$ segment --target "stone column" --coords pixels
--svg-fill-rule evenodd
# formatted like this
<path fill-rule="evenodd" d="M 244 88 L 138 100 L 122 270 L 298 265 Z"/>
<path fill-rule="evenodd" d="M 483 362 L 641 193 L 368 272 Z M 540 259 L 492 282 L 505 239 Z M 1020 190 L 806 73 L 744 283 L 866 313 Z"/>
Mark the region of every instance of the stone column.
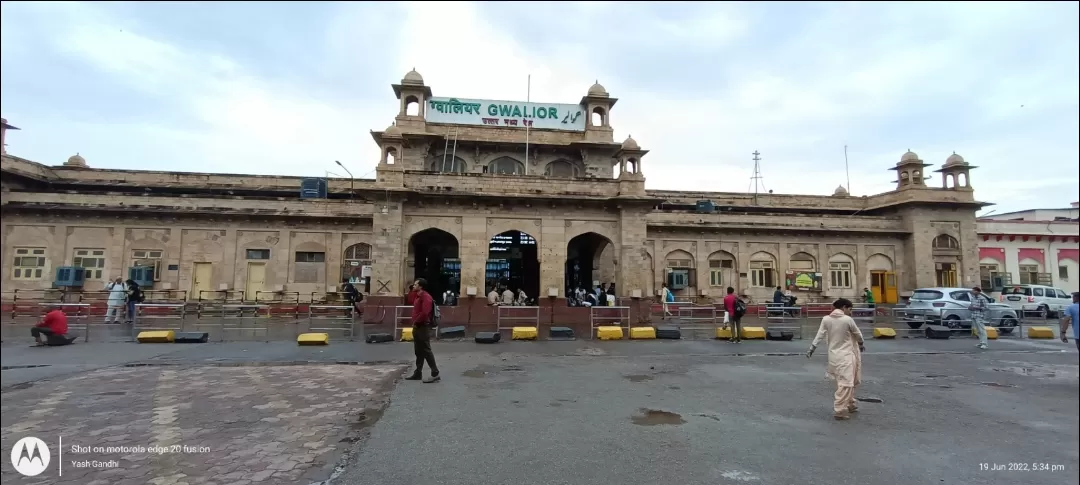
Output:
<path fill-rule="evenodd" d="M 567 255 L 567 241 L 565 235 L 566 223 L 560 219 L 544 218 L 542 222 L 540 233 L 540 242 L 539 255 L 541 268 L 540 289 L 536 299 L 541 300 L 548 299 L 548 288 L 557 288 L 559 298 L 566 298 L 565 270 Z"/>
<path fill-rule="evenodd" d="M 649 270 L 647 266 L 647 252 L 644 244 L 646 237 L 646 218 L 647 210 L 643 208 L 624 207 L 620 212 L 620 232 L 619 241 L 613 241 L 619 249 L 618 259 L 619 265 L 617 272 L 617 290 L 620 297 L 631 297 L 634 290 L 640 290 L 642 297 L 648 297 L 645 293 L 648 287 L 646 280 Z"/>
<path fill-rule="evenodd" d="M 487 290 L 485 286 L 486 265 L 490 241 L 487 237 L 487 218 L 483 216 L 463 216 L 461 226 L 461 239 L 459 243 L 459 255 L 461 262 L 461 298 L 465 298 L 467 294 L 467 288 L 471 286 L 476 287 L 476 298 L 486 297 Z"/>
<path fill-rule="evenodd" d="M 405 286 L 402 269 L 405 257 L 403 248 L 407 248 L 407 241 L 403 240 L 402 227 L 402 205 L 400 201 L 392 200 L 376 204 L 375 212 L 373 216 L 372 273 L 372 292 L 377 295 L 394 296 L 401 296 Z"/>

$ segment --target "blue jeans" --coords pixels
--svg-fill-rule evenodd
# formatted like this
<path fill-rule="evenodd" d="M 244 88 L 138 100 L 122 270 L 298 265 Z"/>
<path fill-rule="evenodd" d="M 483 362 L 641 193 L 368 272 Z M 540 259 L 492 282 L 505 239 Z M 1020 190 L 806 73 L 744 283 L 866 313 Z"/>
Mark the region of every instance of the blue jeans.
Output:
<path fill-rule="evenodd" d="M 132 301 L 126 301 L 126 308 L 127 312 L 125 318 L 128 321 L 134 321 L 135 309 L 136 302 Z"/>

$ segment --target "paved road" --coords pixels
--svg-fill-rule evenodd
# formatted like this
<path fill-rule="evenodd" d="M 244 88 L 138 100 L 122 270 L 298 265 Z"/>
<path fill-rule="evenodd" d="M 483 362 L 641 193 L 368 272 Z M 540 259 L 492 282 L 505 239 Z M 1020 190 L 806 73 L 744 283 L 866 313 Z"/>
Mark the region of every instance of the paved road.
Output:
<path fill-rule="evenodd" d="M 1078 483 L 1078 368 L 1076 347 L 1055 341 L 999 340 L 987 352 L 973 352 L 973 339 L 869 341 L 863 396 L 881 397 L 883 404 L 863 404 L 863 412 L 849 423 L 829 420 L 832 388 L 822 378 L 825 357 L 801 358 L 807 342 L 748 342 L 738 345 L 715 341 L 561 342 L 506 342 L 485 347 L 469 342 L 440 342 L 435 345 L 445 380 L 433 385 L 394 383 L 411 357 L 410 344 L 335 343 L 328 347 L 299 347 L 292 343 L 158 344 L 89 344 L 43 349 L 3 345 L 3 454 L 9 453 L 14 440 L 27 435 L 91 446 L 167 443 L 209 448 L 210 453 L 123 454 L 113 470 L 64 471 L 64 482 L 47 473 L 30 480 L 16 476 L 4 455 L 3 483 L 231 483 L 308 483 L 333 477 L 332 484 L 577 484 L 872 483 L 885 485 L 919 483 Z M 979 470 L 979 463 L 1004 464 L 1011 462 L 1043 463 L 1065 469 L 1018 472 Z M 64 460 L 84 458 L 65 451 Z"/>

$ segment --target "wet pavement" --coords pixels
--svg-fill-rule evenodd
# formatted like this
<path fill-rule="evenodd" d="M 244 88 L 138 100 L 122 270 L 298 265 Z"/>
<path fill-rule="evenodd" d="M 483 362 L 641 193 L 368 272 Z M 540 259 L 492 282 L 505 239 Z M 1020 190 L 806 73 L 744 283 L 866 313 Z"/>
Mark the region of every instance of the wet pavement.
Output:
<path fill-rule="evenodd" d="M 802 357 L 808 342 L 629 341 L 509 342 L 485 346 L 469 342 L 435 342 L 444 381 L 433 385 L 398 381 L 411 357 L 411 345 L 335 342 L 325 347 L 300 347 L 288 342 L 249 342 L 198 344 L 88 344 L 42 349 L 7 343 L 3 346 L 3 452 L 9 453 L 15 439 L 34 435 L 52 444 L 64 435 L 64 461 L 93 460 L 92 452 L 72 455 L 70 446 L 144 446 L 155 452 L 126 451 L 96 460 L 117 465 L 106 469 L 65 469 L 61 478 L 50 470 L 34 478 L 19 477 L 4 458 L 3 483 L 312 483 L 329 479 L 331 484 L 605 484 L 845 483 L 1078 484 L 1078 355 L 1071 341 L 996 340 L 989 351 L 976 351 L 972 338 L 944 340 L 906 339 L 868 342 L 859 415 L 846 423 L 830 420 L 833 387 L 823 379 L 824 356 Z M 1029 470 L 994 470 L 1011 463 Z"/>

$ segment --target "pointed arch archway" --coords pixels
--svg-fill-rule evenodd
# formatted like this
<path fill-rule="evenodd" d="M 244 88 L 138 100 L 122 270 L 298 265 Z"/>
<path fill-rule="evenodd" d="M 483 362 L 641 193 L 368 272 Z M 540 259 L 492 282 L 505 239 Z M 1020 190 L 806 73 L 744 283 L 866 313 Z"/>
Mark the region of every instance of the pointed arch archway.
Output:
<path fill-rule="evenodd" d="M 428 291 L 436 301 L 442 303 L 444 293 L 449 290 L 456 295 L 460 295 L 460 275 L 459 242 L 455 236 L 441 229 L 431 228 L 417 232 L 411 236 L 409 242 L 409 254 L 407 264 L 406 274 L 411 277 L 407 284 L 418 278 L 424 278 L 428 283 Z"/>
<path fill-rule="evenodd" d="M 528 298 L 535 299 L 540 296 L 540 263 L 539 246 L 535 237 L 521 230 L 511 229 L 492 236 L 489 242 L 488 257 L 485 272 L 485 292 L 498 288 L 499 293 L 508 288 L 516 295 L 523 290 Z"/>
<path fill-rule="evenodd" d="M 565 285 L 567 294 L 579 288 L 589 291 L 599 284 L 615 282 L 613 258 L 614 245 L 610 239 L 595 232 L 585 232 L 570 239 L 567 244 L 567 259 L 565 263 Z"/>
<path fill-rule="evenodd" d="M 371 256 L 372 247 L 366 243 L 356 243 L 346 248 L 343 254 L 341 276 L 342 281 L 347 280 L 355 285 L 359 285 L 363 286 L 363 292 L 370 293 L 370 276 L 363 276 L 363 267 L 370 267 L 372 263 Z"/>

